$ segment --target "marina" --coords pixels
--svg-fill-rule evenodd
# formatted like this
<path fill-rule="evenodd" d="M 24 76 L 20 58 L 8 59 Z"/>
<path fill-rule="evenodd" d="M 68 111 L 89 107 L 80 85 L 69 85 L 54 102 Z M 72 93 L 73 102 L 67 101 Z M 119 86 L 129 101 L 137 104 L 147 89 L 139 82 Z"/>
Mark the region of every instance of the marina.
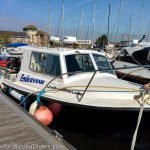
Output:
<path fill-rule="evenodd" d="M 26 46 L 22 48 L 24 52 L 23 54 L 20 71 L 18 73 L 16 79 L 11 80 L 7 78 L 2 79 L 1 88 L 2 91 L 16 102 L 16 105 L 22 106 L 28 115 L 33 115 L 39 122 L 53 130 L 57 134 L 76 148 L 79 149 L 91 149 L 94 141 L 95 145 L 95 150 L 102 146 L 95 141 L 104 139 L 101 137 L 110 137 L 114 140 L 125 140 L 126 148 L 131 146 L 131 141 L 137 137 L 134 130 L 141 120 L 137 121 L 137 117 L 142 115 L 145 111 L 149 111 L 149 95 L 142 85 L 137 84 L 119 79 L 116 76 L 104 54 L 87 50 L 59 48 L 53 48 L 49 49 L 45 48 L 39 48 L 32 46 Z M 87 146 L 85 143 L 85 139 L 93 141 Z M 104 118 L 114 118 L 114 125 L 111 119 L 107 122 Z M 97 93 L 98 95 L 99 100 L 95 99 Z M 126 122 L 128 122 L 128 127 L 126 130 Z M 107 124 L 111 123 L 111 127 L 106 125 Z M 69 62 L 71 56 L 72 64 Z M 81 139 L 82 135 L 84 138 L 83 142 Z M 83 82 L 83 75 L 86 80 Z M 133 141 L 132 145 L 137 146 Z M 143 130 L 138 132 L 145 132 L 145 129 Z M 107 86 L 108 81 L 111 85 Z M 142 113 L 137 114 L 143 109 Z M 97 83 L 99 84 L 99 89 L 96 84 Z M 136 137 L 133 139 L 133 133 Z M 70 136 L 67 132 L 71 132 Z M 64 64 L 65 62 L 69 64 Z M 90 97 L 91 103 L 89 100 Z M 100 83 L 97 79 L 99 79 Z"/>
<path fill-rule="evenodd" d="M 49 0 L 43 1 L 32 1 L 8 0 L 10 1 L 1 0 L 0 46 L 0 146 L 0 150 L 14 149 L 29 150 L 88 150 L 150 150 L 150 61 L 150 34 L 149 9 L 150 1 L 143 1 L 109 0 L 109 2 L 104 0 L 81 0 L 71 1 L 67 0 L 53 1 Z"/>

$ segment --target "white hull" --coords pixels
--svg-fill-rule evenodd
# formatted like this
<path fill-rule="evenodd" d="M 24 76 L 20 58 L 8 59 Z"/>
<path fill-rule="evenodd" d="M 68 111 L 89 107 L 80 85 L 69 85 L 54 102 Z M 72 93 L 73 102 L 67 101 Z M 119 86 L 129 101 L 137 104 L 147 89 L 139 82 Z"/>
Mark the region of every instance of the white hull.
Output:
<path fill-rule="evenodd" d="M 74 105 L 82 107 L 93 107 L 97 109 L 103 109 L 128 110 L 126 111 L 135 110 L 139 110 L 140 106 L 139 102 L 142 103 L 141 99 L 140 98 L 138 103 L 138 101 L 134 99 L 134 96 L 139 94 L 138 89 L 139 88 L 135 88 L 136 86 L 131 87 L 131 89 L 120 88 L 115 89 L 115 87 L 111 86 L 113 88 L 106 88 L 102 86 L 96 87 L 89 87 L 82 99 L 80 102 L 81 95 L 78 95 L 77 93 L 77 89 L 80 90 L 80 93 L 83 93 L 83 90 L 86 89 L 82 87 L 78 87 L 78 85 L 76 86 L 68 86 L 71 88 L 60 89 L 62 90 L 53 89 L 55 90 L 49 89 L 47 87 L 46 91 L 47 91 L 42 97 L 47 100 L 50 101 L 57 101 L 61 103 L 65 103 L 68 105 Z M 15 82 L 13 82 L 13 83 L 7 80 L 7 82 L 4 81 L 5 83 L 14 89 L 21 92 L 22 93 L 30 93 L 28 94 L 34 93 L 38 93 L 36 92 L 41 90 L 33 87 L 32 88 L 26 85 L 23 85 L 19 83 Z M 145 105 L 145 109 L 150 109 L 150 99 Z M 52 91 L 49 92 L 49 90 L 52 90 Z M 127 91 L 132 90 L 129 92 Z M 76 90 L 71 90 L 74 89 Z"/>

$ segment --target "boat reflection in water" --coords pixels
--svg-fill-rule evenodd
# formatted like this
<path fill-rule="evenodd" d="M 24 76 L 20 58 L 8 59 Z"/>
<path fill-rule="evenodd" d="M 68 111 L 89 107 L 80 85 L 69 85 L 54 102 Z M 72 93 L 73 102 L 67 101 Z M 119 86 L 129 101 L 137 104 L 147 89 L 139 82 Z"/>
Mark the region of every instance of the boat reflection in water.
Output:
<path fill-rule="evenodd" d="M 77 149 L 96 150 L 100 150 L 98 149 L 105 150 L 129 150 L 131 146 L 132 137 L 136 127 L 137 121 L 138 112 L 115 111 L 91 110 L 85 110 L 78 108 L 64 106 L 58 117 L 55 117 L 50 127 L 53 129 L 57 130 L 63 137 L 65 139 L 70 143 L 76 147 Z M 149 114 L 150 113 L 144 112 L 138 133 L 135 149 L 140 150 L 149 150 L 150 148 L 150 125 Z"/>

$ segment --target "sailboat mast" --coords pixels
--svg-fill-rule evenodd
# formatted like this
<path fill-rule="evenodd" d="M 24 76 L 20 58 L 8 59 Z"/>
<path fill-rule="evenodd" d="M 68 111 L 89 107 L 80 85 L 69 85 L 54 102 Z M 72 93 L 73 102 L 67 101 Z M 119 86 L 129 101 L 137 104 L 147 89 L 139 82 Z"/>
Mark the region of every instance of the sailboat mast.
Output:
<path fill-rule="evenodd" d="M 116 39 L 115 37 L 116 41 L 118 38 L 119 26 L 120 21 L 119 23 L 120 19 L 120 17 L 122 5 L 122 0 L 120 0 L 120 4 L 118 16 L 118 20 L 116 33 Z"/>
<path fill-rule="evenodd" d="M 129 47 L 130 39 L 130 35 L 131 27 L 131 23 L 132 15 L 130 15 L 129 22 L 129 27 L 128 40 L 128 45 Z"/>
<path fill-rule="evenodd" d="M 120 0 L 120 4 L 118 14 L 116 17 L 115 22 L 113 26 L 112 31 L 110 35 L 110 38 L 108 39 L 112 40 L 112 37 L 114 37 L 116 36 L 112 36 L 114 35 L 114 31 L 117 23 L 116 38 L 114 39 L 117 39 L 117 36 L 119 28 L 119 23 L 121 11 L 122 5 L 122 0 Z M 113 41 L 114 41 L 114 40 L 113 40 Z"/>
<path fill-rule="evenodd" d="M 131 24 L 131 16 L 133 15 L 130 15 L 127 25 L 125 29 L 125 33 L 123 35 L 122 33 L 121 41 L 125 40 L 126 38 L 127 37 L 129 38 L 127 39 L 129 42 L 130 36 L 130 34 L 129 36 L 130 32 Z M 129 34 L 127 34 L 128 30 L 129 27 L 129 33 Z"/>
<path fill-rule="evenodd" d="M 109 3 L 108 12 L 108 23 L 107 32 L 107 36 L 108 42 L 107 40 L 107 45 L 109 45 L 109 33 L 110 21 L 110 9 L 111 5 Z"/>
<path fill-rule="evenodd" d="M 95 40 L 95 10 L 96 6 L 94 2 L 93 13 L 93 44 Z"/>
<path fill-rule="evenodd" d="M 150 41 L 150 20 L 148 26 L 149 26 L 148 29 L 148 35 L 147 38 L 148 36 L 148 41 Z"/>
<path fill-rule="evenodd" d="M 64 0 L 62 0 L 62 48 L 64 46 L 63 42 L 64 38 Z"/>
<path fill-rule="evenodd" d="M 91 16 L 88 26 L 86 36 L 86 41 L 88 38 L 89 33 L 91 22 L 92 22 L 92 18 L 93 14 L 91 14 Z"/>
<path fill-rule="evenodd" d="M 64 32 L 64 0 L 62 0 L 62 6 L 60 18 L 59 23 L 57 35 L 57 37 L 61 36 L 61 39 L 62 39 L 60 45 L 61 43 L 62 48 L 63 46 Z M 60 34 L 61 32 L 61 35 Z"/>
<path fill-rule="evenodd" d="M 83 21 L 83 10 L 82 8 L 81 13 L 80 26 L 80 40 L 82 40 L 82 33 Z"/>
<path fill-rule="evenodd" d="M 47 47 L 48 49 L 48 45 L 50 36 L 50 0 L 49 0 L 48 5 L 49 6 L 48 9 L 48 32 L 47 43 Z"/>
<path fill-rule="evenodd" d="M 141 25 L 142 21 L 143 9 L 143 5 L 140 12 L 140 19 L 138 32 L 138 39 L 142 38 L 141 37 L 140 33 L 141 31 Z"/>

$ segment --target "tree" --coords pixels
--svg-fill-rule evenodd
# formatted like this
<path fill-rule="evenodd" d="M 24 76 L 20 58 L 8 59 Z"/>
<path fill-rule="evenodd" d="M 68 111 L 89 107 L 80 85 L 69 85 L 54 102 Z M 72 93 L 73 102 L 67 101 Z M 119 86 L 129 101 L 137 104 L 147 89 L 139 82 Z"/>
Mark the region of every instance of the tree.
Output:
<path fill-rule="evenodd" d="M 11 42 L 10 37 L 10 35 L 6 33 L 0 36 L 0 44 L 2 45 L 9 44 Z"/>
<path fill-rule="evenodd" d="M 107 45 L 108 39 L 106 35 L 104 33 L 103 35 L 99 37 L 96 41 L 97 45 L 99 46 L 103 46 Z"/>
<path fill-rule="evenodd" d="M 54 41 L 51 40 L 49 41 L 50 47 L 60 47 L 60 41 Z"/>

